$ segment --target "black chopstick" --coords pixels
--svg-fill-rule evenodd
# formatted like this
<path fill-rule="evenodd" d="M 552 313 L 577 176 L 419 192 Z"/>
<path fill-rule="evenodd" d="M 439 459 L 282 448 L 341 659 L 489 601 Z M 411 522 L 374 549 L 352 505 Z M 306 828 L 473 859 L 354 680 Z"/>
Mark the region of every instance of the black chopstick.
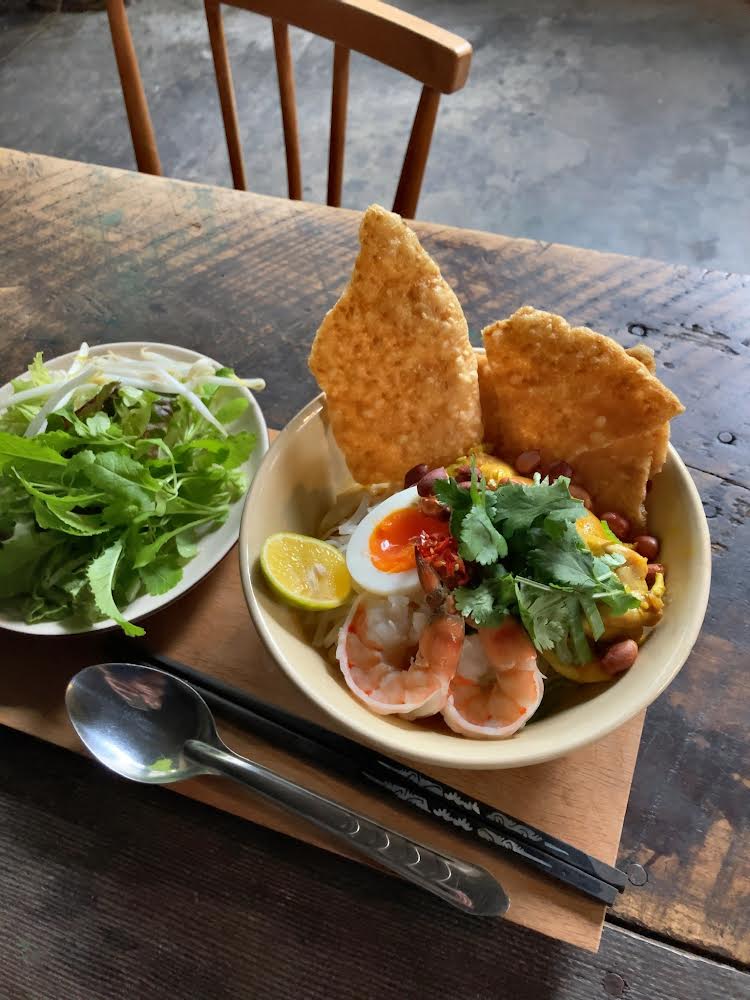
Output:
<path fill-rule="evenodd" d="M 259 699 L 244 691 L 161 654 L 150 651 L 141 642 L 119 639 L 115 648 L 119 656 L 125 651 L 140 662 L 156 666 L 189 682 L 219 714 L 251 729 L 270 742 L 356 781 L 364 781 L 389 797 L 411 805 L 460 835 L 480 840 L 483 844 L 510 853 L 539 872 L 564 883 L 601 902 L 611 905 L 628 882 L 623 872 L 550 835 L 405 764 Z"/>

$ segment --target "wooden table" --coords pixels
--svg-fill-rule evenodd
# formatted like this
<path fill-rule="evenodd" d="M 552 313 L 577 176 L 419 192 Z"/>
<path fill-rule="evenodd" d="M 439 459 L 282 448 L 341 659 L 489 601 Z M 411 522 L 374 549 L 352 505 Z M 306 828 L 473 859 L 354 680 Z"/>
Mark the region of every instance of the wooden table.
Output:
<path fill-rule="evenodd" d="M 112 779 L 90 762 L 0 728 L 0 994 L 1 998 L 300 997 L 412 998 L 424 996 L 540 998 L 750 998 L 750 854 L 748 534 L 750 431 L 750 278 L 419 223 L 415 227 L 464 305 L 474 340 L 482 325 L 528 302 L 613 335 L 628 347 L 642 338 L 656 350 L 661 374 L 689 408 L 674 424 L 674 441 L 695 474 L 712 531 L 715 564 L 712 598 L 701 639 L 677 680 L 649 710 L 619 857 L 633 884 L 609 916 L 600 953 L 595 957 L 516 928 L 467 920 L 401 883 L 180 798 Z M 315 390 L 305 362 L 313 332 L 348 278 L 356 247 L 357 214 L 9 151 L 0 151 L 0 299 L 3 315 L 0 381 L 18 373 L 39 348 L 51 356 L 88 342 L 152 338 L 208 351 L 269 383 L 263 402 L 269 424 L 281 427 Z"/>

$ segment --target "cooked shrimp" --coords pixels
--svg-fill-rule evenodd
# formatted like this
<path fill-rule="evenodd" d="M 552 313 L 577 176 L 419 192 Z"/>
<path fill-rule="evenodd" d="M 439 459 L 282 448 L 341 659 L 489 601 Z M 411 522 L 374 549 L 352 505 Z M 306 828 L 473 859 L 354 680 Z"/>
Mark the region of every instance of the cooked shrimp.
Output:
<path fill-rule="evenodd" d="M 465 640 L 457 671 L 450 684 L 449 694 L 442 713 L 447 724 L 453 731 L 475 738 L 501 738 L 510 736 L 521 728 L 539 707 L 543 693 L 543 677 L 537 666 L 536 651 L 525 631 L 515 619 L 509 617 L 498 628 L 483 628 Z"/>
<path fill-rule="evenodd" d="M 446 702 L 450 683 L 457 669 L 464 638 L 464 620 L 455 610 L 450 597 L 432 568 L 417 556 L 417 566 L 420 580 L 426 593 L 427 609 L 406 597 L 378 597 L 363 595 L 356 600 L 340 634 L 337 650 L 337 658 L 348 687 L 370 710 L 380 715 L 396 714 L 412 719 L 440 712 Z"/>

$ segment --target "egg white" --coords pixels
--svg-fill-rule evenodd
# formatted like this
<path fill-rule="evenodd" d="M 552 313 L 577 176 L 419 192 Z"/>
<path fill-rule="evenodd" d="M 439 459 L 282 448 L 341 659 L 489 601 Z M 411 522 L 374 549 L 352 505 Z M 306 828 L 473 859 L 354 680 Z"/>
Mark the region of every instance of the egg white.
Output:
<path fill-rule="evenodd" d="M 386 517 L 396 511 L 418 506 L 417 486 L 413 486 L 397 493 L 385 500 L 370 511 L 353 532 L 346 551 L 346 562 L 351 577 L 359 589 L 375 595 L 386 596 L 402 594 L 408 595 L 420 592 L 420 586 L 416 568 L 398 573 L 387 573 L 380 570 L 373 564 L 369 549 L 370 538 L 377 525 Z"/>

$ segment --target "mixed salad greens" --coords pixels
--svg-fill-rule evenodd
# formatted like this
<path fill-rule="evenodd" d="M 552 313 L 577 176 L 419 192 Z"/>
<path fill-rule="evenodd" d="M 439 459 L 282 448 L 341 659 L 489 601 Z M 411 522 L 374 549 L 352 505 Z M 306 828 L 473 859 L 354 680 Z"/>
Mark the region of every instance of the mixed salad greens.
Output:
<path fill-rule="evenodd" d="M 130 622 L 123 610 L 140 594 L 163 595 L 180 582 L 185 564 L 195 555 L 201 535 L 221 524 L 248 487 L 242 467 L 257 444 L 254 433 L 228 430 L 249 404 L 236 387 L 263 388 L 263 380 L 244 380 L 204 359 L 189 365 L 145 349 L 137 359 L 109 353 L 92 356 L 84 343 L 68 370 L 50 370 L 38 353 L 24 376 L 12 381 L 12 391 L 0 398 L 0 607 L 29 623 L 69 619 L 88 624 L 106 617 L 115 620 L 128 635 L 142 635 L 144 630 Z"/>
<path fill-rule="evenodd" d="M 619 552 L 595 556 L 578 533 L 575 522 L 586 513 L 583 503 L 569 494 L 570 480 L 562 476 L 551 484 L 536 473 L 533 486 L 511 481 L 490 490 L 472 462 L 471 484 L 460 484 L 453 478 L 434 481 L 436 499 L 450 508 L 450 533 L 458 543 L 458 554 L 465 563 L 465 581 L 453 592 L 458 610 L 478 627 L 498 625 L 509 612 L 519 616 L 537 649 L 542 653 L 552 649 L 562 663 L 584 664 L 593 658 L 584 627 L 586 622 L 595 641 L 604 633 L 604 625 L 597 604 L 602 603 L 617 616 L 638 607 L 641 599 L 627 590 L 614 570 L 626 561 Z M 614 543 L 617 537 L 602 523 Z"/>

